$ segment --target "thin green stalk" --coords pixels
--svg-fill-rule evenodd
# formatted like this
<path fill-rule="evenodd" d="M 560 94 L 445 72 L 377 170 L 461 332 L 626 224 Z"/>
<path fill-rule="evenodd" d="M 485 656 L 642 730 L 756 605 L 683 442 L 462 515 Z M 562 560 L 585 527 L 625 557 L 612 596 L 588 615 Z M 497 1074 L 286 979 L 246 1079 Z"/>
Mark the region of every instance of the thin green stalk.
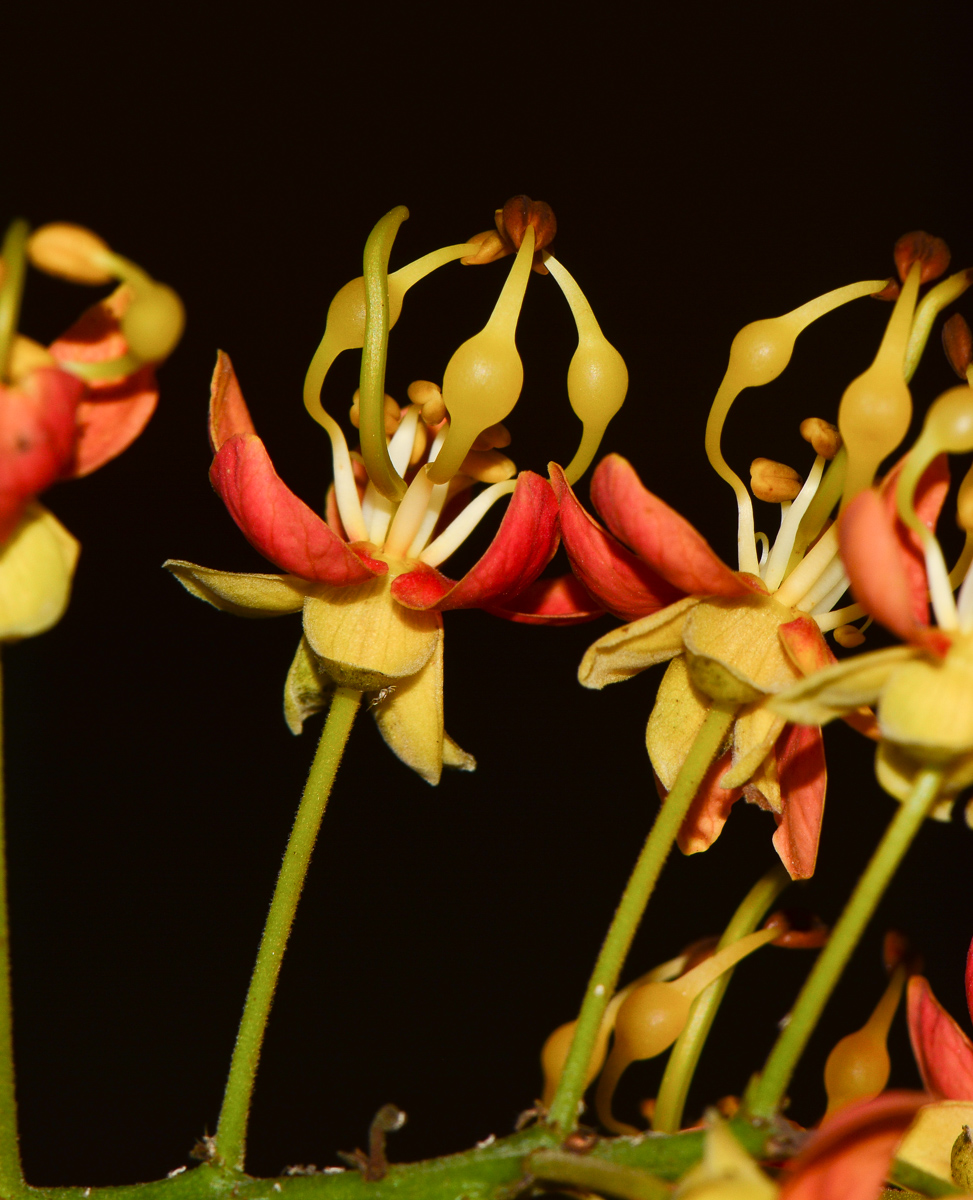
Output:
<path fill-rule="evenodd" d="M 548 1116 L 548 1122 L 568 1134 L 577 1124 L 579 1103 L 587 1085 L 588 1066 L 603 1014 L 616 988 L 620 972 L 659 875 L 689 808 L 711 764 L 724 742 L 734 719 L 736 708 L 714 702 L 653 825 L 628 882 L 607 934 L 584 996 L 573 1041 Z"/>
<path fill-rule="evenodd" d="M 7 1198 L 25 1188 L 19 1151 L 12 1032 L 12 1004 L 10 971 L 5 838 L 2 719 L 2 676 L 0 676 L 0 1194 Z"/>
<path fill-rule="evenodd" d="M 361 693 L 348 688 L 336 688 L 328 717 L 314 758 L 285 854 L 263 933 L 240 1024 L 215 1138 L 217 1155 L 229 1168 L 243 1171 L 248 1117 L 263 1038 L 279 975 L 281 963 L 327 801 L 361 698 Z"/>
<path fill-rule="evenodd" d="M 799 994 L 787 1024 L 776 1041 L 762 1073 L 751 1085 L 744 1103 L 751 1116 L 770 1119 L 779 1109 L 798 1061 L 843 970 L 880 900 L 915 836 L 937 800 L 942 777 L 941 771 L 926 768 L 918 776 L 910 794 L 897 811 Z"/>
<path fill-rule="evenodd" d="M 30 229 L 26 221 L 17 218 L 8 226 L 0 251 L 2 262 L 2 280 L 0 284 L 0 382 L 8 381 L 9 360 L 16 334 L 26 272 L 26 247 Z"/>
<path fill-rule="evenodd" d="M 732 969 L 726 971 L 697 996 L 692 1005 L 687 1023 L 672 1049 L 658 1093 L 652 1128 L 658 1132 L 673 1133 L 679 1130 L 690 1085 L 703 1047 L 733 973 Z M 717 949 L 722 949 L 755 930 L 767 911 L 791 880 L 786 872 L 778 863 L 754 885 L 735 912 L 718 943 Z"/>

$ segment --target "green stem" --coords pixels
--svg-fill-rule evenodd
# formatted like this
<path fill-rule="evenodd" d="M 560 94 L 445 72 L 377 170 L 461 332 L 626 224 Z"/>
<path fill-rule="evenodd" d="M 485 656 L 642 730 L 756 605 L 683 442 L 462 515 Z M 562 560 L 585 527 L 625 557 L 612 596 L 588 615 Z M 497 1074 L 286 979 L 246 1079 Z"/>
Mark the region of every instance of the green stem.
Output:
<path fill-rule="evenodd" d="M 263 1038 L 279 975 L 281 963 L 327 801 L 361 698 L 361 693 L 348 688 L 336 688 L 328 717 L 313 761 L 285 854 L 260 944 L 237 1037 L 215 1138 L 217 1157 L 233 1170 L 243 1171 L 248 1117 Z"/>
<path fill-rule="evenodd" d="M 917 833 L 936 801 L 943 774 L 935 769 L 924 769 L 917 777 L 911 792 L 892 820 L 803 987 L 788 1021 L 773 1048 L 762 1073 L 752 1084 L 745 1103 L 751 1117 L 770 1118 L 779 1109 L 798 1061 L 841 974 L 888 885 Z"/>
<path fill-rule="evenodd" d="M 2 677 L 0 677 L 0 1194 L 7 1198 L 25 1188 L 19 1151 L 12 1032 L 12 1008 L 9 945 L 9 928 L 7 896 L 4 802 L 2 718 Z"/>
<path fill-rule="evenodd" d="M 652 1129 L 658 1132 L 673 1133 L 679 1130 L 690 1085 L 703 1047 L 733 973 L 732 969 L 726 971 L 697 996 L 692 1005 L 687 1023 L 672 1049 L 657 1097 Z M 748 893 L 732 917 L 717 946 L 719 950 L 754 932 L 768 909 L 790 882 L 787 872 L 778 864 L 765 874 Z"/>
<path fill-rule="evenodd" d="M 26 221 L 17 218 L 8 226 L 0 251 L 3 278 L 0 287 L 0 382 L 7 382 L 9 360 L 16 335 L 26 272 L 26 246 L 30 228 Z"/>
<path fill-rule="evenodd" d="M 661 870 L 691 804 L 712 762 L 723 744 L 734 719 L 736 708 L 714 702 L 653 825 L 628 882 L 607 934 L 584 996 L 573 1041 L 548 1116 L 548 1122 L 568 1134 L 577 1125 L 579 1103 L 587 1085 L 588 1066 L 603 1014 L 616 988 L 620 972 Z"/>

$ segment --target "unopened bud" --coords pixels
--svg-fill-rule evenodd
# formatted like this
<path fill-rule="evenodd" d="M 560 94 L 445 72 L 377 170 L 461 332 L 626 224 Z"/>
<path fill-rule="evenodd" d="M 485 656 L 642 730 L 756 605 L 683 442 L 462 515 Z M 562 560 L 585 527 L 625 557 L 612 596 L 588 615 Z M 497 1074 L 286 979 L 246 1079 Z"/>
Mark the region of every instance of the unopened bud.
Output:
<path fill-rule="evenodd" d="M 27 253 L 33 265 L 46 273 L 78 283 L 95 285 L 110 282 L 115 276 L 113 271 L 105 265 L 105 257 L 111 255 L 110 247 L 98 236 L 84 227 L 68 223 L 52 223 L 39 228 L 30 237 L 27 244 Z"/>
<path fill-rule="evenodd" d="M 751 465 L 751 489 L 757 499 L 775 503 L 791 501 L 797 497 L 803 485 L 803 480 L 797 472 L 785 464 L 764 458 L 756 458 Z"/>
<path fill-rule="evenodd" d="M 817 454 L 829 460 L 834 458 L 841 446 L 841 436 L 837 427 L 821 418 L 813 417 L 802 421 L 800 428 L 800 433 L 803 439 L 809 443 Z"/>
<path fill-rule="evenodd" d="M 948 361 L 958 376 L 963 380 L 967 380 L 967 372 L 973 360 L 973 334 L 968 323 L 961 314 L 956 313 L 945 322 L 942 332 L 943 347 Z"/>
<path fill-rule="evenodd" d="M 549 204 L 542 201 L 534 201 L 527 195 L 518 195 L 508 200 L 500 211 L 496 212 L 496 222 L 499 233 L 517 249 L 521 246 L 527 227 L 532 226 L 535 232 L 535 253 L 552 243 L 556 234 L 557 226 L 556 218 Z"/>
<path fill-rule="evenodd" d="M 921 263 L 920 283 L 924 284 L 941 276 L 948 267 L 951 256 L 949 248 L 942 239 L 920 230 L 908 233 L 899 238 L 895 245 L 893 253 L 900 280 L 904 282 L 913 264 L 917 261 Z"/>
<path fill-rule="evenodd" d="M 497 230 L 488 230 L 470 237 L 467 242 L 477 246 L 477 251 L 461 259 L 462 265 L 480 265 L 492 262 L 507 255 L 513 253 L 513 248 L 500 234 Z"/>
<path fill-rule="evenodd" d="M 852 624 L 837 626 L 833 631 L 834 640 L 839 645 L 846 649 L 856 648 L 864 643 L 866 637 L 859 627 Z"/>
<path fill-rule="evenodd" d="M 400 407 L 393 397 L 385 393 L 384 398 L 384 428 L 386 436 L 391 437 L 395 432 L 401 420 L 402 415 Z M 360 428 L 360 390 L 356 389 L 353 395 L 352 405 L 349 414 L 350 423 L 356 428 Z"/>
<path fill-rule="evenodd" d="M 407 391 L 409 400 L 420 407 L 423 422 L 430 426 L 438 425 L 446 416 L 446 410 L 441 390 L 435 383 L 425 380 L 417 380 L 410 384 Z"/>

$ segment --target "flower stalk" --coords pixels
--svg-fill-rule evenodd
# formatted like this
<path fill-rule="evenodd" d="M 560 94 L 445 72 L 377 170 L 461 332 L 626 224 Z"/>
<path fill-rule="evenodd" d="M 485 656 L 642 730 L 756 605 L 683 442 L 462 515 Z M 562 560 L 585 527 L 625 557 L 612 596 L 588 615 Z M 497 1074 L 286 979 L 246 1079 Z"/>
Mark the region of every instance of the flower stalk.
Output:
<path fill-rule="evenodd" d="M 26 1187 L 23 1176 L 19 1150 L 12 1034 L 12 1001 L 11 994 L 5 836 L 3 741 L 2 713 L 3 709 L 2 675 L 0 675 L 0 1194 L 8 1198 L 22 1192 Z"/>
<path fill-rule="evenodd" d="M 548 1122 L 567 1134 L 577 1125 L 579 1103 L 585 1090 L 588 1066 L 603 1014 L 615 990 L 622 967 L 662 868 L 690 806 L 711 764 L 725 742 L 736 712 L 736 706 L 714 702 L 672 788 L 664 801 L 630 877 L 605 939 L 583 999 L 575 1035 L 548 1116 Z"/>
<path fill-rule="evenodd" d="M 244 1166 L 248 1115 L 263 1039 L 284 953 L 327 801 L 361 698 L 361 692 L 341 687 L 336 689 L 287 846 L 259 948 L 236 1041 L 215 1139 L 217 1158 L 232 1170 L 242 1171 Z"/>
<path fill-rule="evenodd" d="M 788 1021 L 773 1048 L 762 1073 L 751 1084 L 745 1106 L 752 1117 L 770 1119 L 780 1108 L 798 1061 L 839 978 L 894 874 L 922 824 L 935 807 L 942 782 L 942 771 L 927 767 L 919 773 L 910 794 L 897 811 L 803 987 Z"/>

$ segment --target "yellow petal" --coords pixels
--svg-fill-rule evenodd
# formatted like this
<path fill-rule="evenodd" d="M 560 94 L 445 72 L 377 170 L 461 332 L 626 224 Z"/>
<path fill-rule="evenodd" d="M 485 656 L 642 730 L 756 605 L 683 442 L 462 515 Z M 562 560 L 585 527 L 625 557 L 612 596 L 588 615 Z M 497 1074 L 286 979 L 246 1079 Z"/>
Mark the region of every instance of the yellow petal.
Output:
<path fill-rule="evenodd" d="M 389 695 L 375 703 L 372 710 L 380 732 L 386 743 L 399 759 L 433 785 L 439 784 L 444 758 L 443 698 L 442 693 L 443 667 L 442 634 L 439 630 L 430 659 L 417 674 L 398 683 Z M 451 757 L 458 747 L 451 742 Z"/>
<path fill-rule="evenodd" d="M 703 1156 L 699 1163 L 683 1176 L 676 1193 L 680 1200 L 740 1200 L 774 1200 L 778 1193 L 778 1188 L 763 1172 L 735 1138 L 726 1124 L 716 1114 L 707 1114 L 707 1120 L 711 1122 L 705 1136 Z"/>
<path fill-rule="evenodd" d="M 415 675 L 429 662 L 441 638 L 441 618 L 437 613 L 408 610 L 393 601 L 390 592 L 391 573 L 350 587 L 316 586 L 306 602 L 304 612 L 304 632 L 312 649 L 336 683 L 362 691 L 379 690 Z"/>
<path fill-rule="evenodd" d="M 889 795 L 900 801 L 905 801 L 913 790 L 919 773 L 926 765 L 914 759 L 902 749 L 890 742 L 882 741 L 876 750 L 875 771 L 878 783 Z M 932 819 L 944 822 L 951 821 L 954 795 L 972 781 L 970 777 L 971 759 L 964 759 L 955 775 L 949 774 L 945 776 L 940 788 L 943 798 L 936 803 L 929 815 Z"/>
<path fill-rule="evenodd" d="M 784 718 L 769 710 L 762 703 L 748 708 L 738 715 L 733 728 L 733 766 L 722 776 L 721 787 L 732 788 L 741 786 L 757 772 L 761 765 L 773 752 L 774 745 L 785 724 Z"/>
<path fill-rule="evenodd" d="M 747 704 L 763 694 L 778 692 L 791 685 L 800 675 L 782 646 L 778 631 L 780 626 L 794 619 L 794 611 L 777 603 L 772 597 L 755 594 L 744 598 L 715 598 L 700 602 L 685 621 L 684 640 L 694 680 L 712 698 Z"/>
<path fill-rule="evenodd" d="M 646 733 L 646 746 L 654 769 L 667 789 L 671 788 L 709 711 L 710 701 L 692 685 L 684 656 L 674 658 L 668 667 L 658 690 L 656 701 L 649 718 Z"/>
<path fill-rule="evenodd" d="M 579 669 L 579 681 L 586 687 L 599 690 L 608 684 L 626 679 L 657 663 L 671 659 L 683 649 L 682 635 L 687 613 L 700 601 L 690 596 L 654 613 L 613 630 L 594 643 L 585 654 Z"/>
<path fill-rule="evenodd" d="M 748 803 L 753 803 L 766 810 L 778 813 L 783 812 L 783 804 L 775 754 L 771 754 L 765 757 L 755 772 L 751 775 L 744 788 L 744 796 Z"/>
<path fill-rule="evenodd" d="M 220 609 L 243 617 L 254 618 L 268 617 L 301 611 L 310 585 L 294 576 L 271 574 L 247 574 L 228 572 L 203 567 L 181 560 L 168 560 L 164 565 L 190 593 Z"/>
<path fill-rule="evenodd" d="M 918 659 L 903 665 L 891 676 L 883 690 L 877 713 L 879 728 L 883 737 L 903 747 L 911 756 L 927 764 L 946 765 L 958 755 L 973 752 L 973 665 L 966 657 L 950 654 L 944 661 L 936 663 Z"/>
<path fill-rule="evenodd" d="M 914 1122 L 907 1132 L 896 1153 L 896 1160 L 907 1163 L 948 1183 L 952 1183 L 950 1156 L 953 1145 L 965 1125 L 973 1125 L 973 1101 L 951 1100 L 929 1105 L 921 1108 Z"/>
<path fill-rule="evenodd" d="M 444 732 L 443 743 L 443 766 L 469 772 L 476 770 L 476 761 L 474 757 L 463 750 L 448 734 Z"/>
<path fill-rule="evenodd" d="M 894 671 L 921 652 L 909 646 L 897 646 L 856 656 L 812 675 L 766 701 L 769 707 L 790 722 L 811 725 L 822 725 L 864 705 L 875 704 Z"/>
<path fill-rule="evenodd" d="M 334 683 L 327 674 L 322 671 L 309 646 L 306 638 L 302 637 L 285 681 L 284 698 L 284 716 L 289 729 L 294 735 L 299 735 L 307 718 L 326 707 L 334 690 Z"/>
<path fill-rule="evenodd" d="M 44 632 L 60 621 L 69 600 L 72 580 L 80 548 L 79 544 L 47 509 L 36 503 L 31 503 L 17 527 L 0 550 L 0 641 L 14 641 Z"/>

